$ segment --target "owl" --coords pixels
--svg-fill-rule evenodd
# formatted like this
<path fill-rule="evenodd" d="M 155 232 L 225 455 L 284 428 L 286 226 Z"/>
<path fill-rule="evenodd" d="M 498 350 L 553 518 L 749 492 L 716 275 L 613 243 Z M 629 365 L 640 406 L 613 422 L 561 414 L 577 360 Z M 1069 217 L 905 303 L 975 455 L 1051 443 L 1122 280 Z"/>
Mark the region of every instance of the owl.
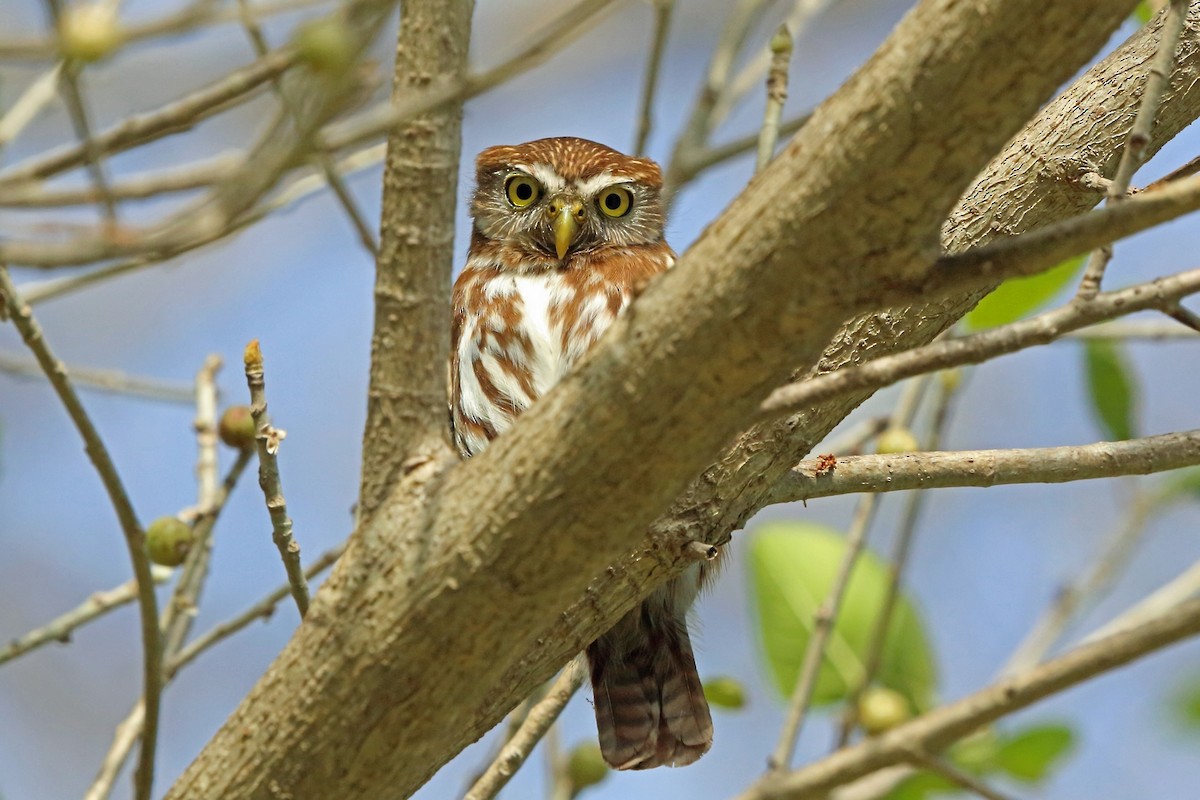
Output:
<path fill-rule="evenodd" d="M 661 171 L 653 161 L 626 155 L 594 142 L 565 136 L 485 149 L 476 160 L 477 186 L 471 202 L 473 228 L 467 263 L 454 285 L 450 377 L 451 412 L 454 442 L 464 457 L 475 455 L 567 374 L 653 277 L 673 267 L 675 255 L 664 239 Z M 710 749 L 713 727 L 695 664 L 685 617 L 706 572 L 697 566 L 650 596 L 587 649 L 600 745 L 606 762 L 619 770 L 690 764 Z"/>

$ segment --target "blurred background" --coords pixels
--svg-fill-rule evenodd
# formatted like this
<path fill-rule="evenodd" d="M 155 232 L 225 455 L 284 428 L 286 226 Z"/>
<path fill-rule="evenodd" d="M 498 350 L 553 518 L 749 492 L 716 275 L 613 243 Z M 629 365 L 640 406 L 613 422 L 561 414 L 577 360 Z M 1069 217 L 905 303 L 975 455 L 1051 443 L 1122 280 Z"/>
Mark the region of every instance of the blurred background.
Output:
<path fill-rule="evenodd" d="M 350 532 L 357 491 L 371 328 L 373 265 L 331 194 L 322 192 L 215 246 L 37 306 L 51 346 L 68 363 L 188 383 L 209 352 L 223 356 L 222 404 L 247 402 L 239 355 L 249 338 L 261 339 L 274 422 L 289 431 L 280 461 L 290 511 L 306 560 L 338 543 Z M 1082 572 L 1120 523 L 1137 489 L 1131 479 L 1048 486 L 939 490 L 928 498 L 907 580 L 938 667 L 937 696 L 952 700 L 988 684 L 1063 583 Z M 127 555 L 110 505 L 72 427 L 45 380 L 0 372 L 0 642 L 18 636 L 130 577 Z M 69 645 L 50 644 L 0 668 L 0 797 L 10 800 L 78 797 L 90 784 L 113 734 L 140 692 L 140 644 L 135 607 L 129 606 L 77 631 Z M 1193 797 L 1200 778 L 1200 737 L 1180 719 L 1181 692 L 1200 676 L 1200 642 L 1192 641 L 1046 702 L 999 724 L 1000 730 L 1064 721 L 1074 732 L 1074 747 L 1037 786 L 996 775 L 996 786 L 1023 796 L 1051 798 Z M 807 521 L 846 530 L 855 500 L 845 497 L 767 509 L 734 538 L 729 568 L 694 613 L 701 674 L 734 677 L 746 690 L 745 708 L 716 712 L 713 752 L 692 768 L 610 776 L 585 797 L 719 798 L 734 795 L 762 774 L 785 708 L 764 662 L 747 573 L 746 545 L 764 521 Z M 590 138 L 627 151 L 633 147 L 639 94 L 654 18 L 649 2 L 625 2 L 548 63 L 466 104 L 460 200 L 471 192 L 470 159 L 483 147 L 561 134 Z M 967 375 L 942 442 L 944 450 L 1090 443 L 1106 437 L 1091 408 L 1079 342 L 1065 341 L 986 364 Z M 179 675 L 165 696 L 156 787 L 165 792 L 268 665 L 298 623 L 294 606 L 284 603 L 272 617 L 216 647 Z M 88 391 L 84 397 L 144 522 L 195 503 L 193 407 Z M 164 103 L 255 58 L 235 23 L 133 45 L 84 73 L 97 130 Z M 912 4 L 903 0 L 836 0 L 797 37 L 785 120 L 821 102 L 865 60 Z M 248 472 L 218 523 L 212 571 L 194 630 L 203 631 L 254 602 L 284 579 L 260 492 Z M 667 44 L 648 155 L 665 162 L 690 112 L 731 2 L 685 0 L 678 5 Z M 1177 502 L 1154 519 L 1113 589 L 1071 629 L 1077 636 L 1099 626 L 1200 558 L 1200 504 Z M 1129 342 L 1138 434 L 1197 428 L 1198 341 Z M 276 99 L 268 94 L 196 128 L 108 160 L 112 176 L 128 176 L 245 146 L 274 111 Z M 1193 268 L 1200 219 L 1188 218 L 1118 244 L 1106 288 Z M 683 188 L 672 208 L 668 239 L 681 252 L 745 185 L 754 163 L 749 153 L 710 170 Z M 547 4 L 533 0 L 478 0 L 472 63 L 490 65 L 517 51 L 547 21 Z M 6 166 L 75 138 L 64 105 L 54 102 L 0 157 Z M 442 770 L 417 796 L 426 800 L 458 796 L 488 757 L 494 732 Z M 47 36 L 46 9 L 39 0 L 8 0 L 0 5 L 0 43 Z M 0 108 L 8 107 L 52 61 L 16 58 L 0 61 Z M 1167 146 L 1133 181 L 1142 186 L 1200 153 L 1200 136 L 1190 129 Z M 575 697 L 560 723 L 563 747 L 595 739 L 587 692 Z M 758 130 L 763 94 L 755 89 L 713 136 L 720 143 Z M 379 219 L 381 169 L 375 166 L 348 179 L 367 219 Z M 505 790 L 509 798 L 545 797 L 545 769 L 539 752 Z M 828 753 L 834 729 L 823 712 L 803 732 L 798 764 Z M 872 531 L 871 548 L 888 553 L 904 498 L 889 494 Z M 0 236 L 38 232 L 47 212 L 0 208 Z M 171 198 L 121 204 L 122 219 L 150 222 L 180 201 Z M 150 20 L 179 7 L 170 0 L 126 0 L 122 20 Z M 271 44 L 280 45 L 308 11 L 271 17 L 264 25 Z M 760 52 L 789 4 L 779 2 L 750 36 L 750 53 Z M 896 389 L 874 397 L 843 426 L 891 411 Z M 394 30 L 386 30 L 374 47 L 382 75 L 389 75 Z M 25 353 L 11 326 L 1 326 L 0 354 Z M 458 262 L 464 259 L 468 221 L 459 204 Z M 56 186 L 87 186 L 86 172 L 78 169 Z M 63 275 L 16 270 L 18 282 Z M 53 218 L 94 223 L 94 210 Z M 1110 45 L 1137 29 L 1132 18 Z M 114 793 L 128 793 L 127 773 Z M 223 470 L 234 456 L 222 448 Z"/>

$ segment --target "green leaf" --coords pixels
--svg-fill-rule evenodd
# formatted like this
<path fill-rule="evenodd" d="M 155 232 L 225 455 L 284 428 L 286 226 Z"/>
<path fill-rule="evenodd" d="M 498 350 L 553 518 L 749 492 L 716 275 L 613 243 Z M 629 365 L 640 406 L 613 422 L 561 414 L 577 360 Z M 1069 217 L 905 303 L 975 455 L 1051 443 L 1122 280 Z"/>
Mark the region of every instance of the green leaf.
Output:
<path fill-rule="evenodd" d="M 924 800 L 935 795 L 961 791 L 960 787 L 937 774 L 927 771 L 919 771 L 904 779 L 898 784 L 885 796 L 885 800 Z"/>
<path fill-rule="evenodd" d="M 1091 340 L 1086 343 L 1084 352 L 1087 384 L 1095 414 L 1105 434 L 1112 440 L 1123 440 L 1134 437 L 1134 419 L 1136 399 L 1135 380 L 1127 363 L 1124 349 L 1116 343 L 1105 340 Z"/>
<path fill-rule="evenodd" d="M 749 563 L 759 631 L 770 676 L 784 698 L 793 692 L 813 626 L 814 614 L 829 592 L 845 551 L 844 537 L 830 528 L 807 523 L 774 523 L 760 527 L 751 539 Z M 814 706 L 840 701 L 861 678 L 865 657 L 875 620 L 882 607 L 889 579 L 889 569 L 869 551 L 861 554 L 828 643 L 814 693 Z M 913 604 L 903 595 L 896 605 L 876 682 L 903 694 L 918 711 L 931 708 L 937 677 L 931 649 Z"/>
<path fill-rule="evenodd" d="M 1081 256 L 1069 260 L 1049 270 L 1036 275 L 1008 280 L 987 296 L 970 312 L 963 318 L 968 330 L 980 330 L 1014 322 L 1043 307 L 1059 293 L 1064 287 L 1073 282 L 1081 270 L 1085 258 Z"/>
<path fill-rule="evenodd" d="M 1133 15 L 1140 25 L 1144 25 L 1155 15 L 1156 11 L 1147 0 L 1142 0 L 1136 8 Z"/>
<path fill-rule="evenodd" d="M 744 687 L 737 679 L 727 676 L 720 676 L 704 682 L 702 687 L 706 698 L 711 705 L 721 708 L 735 710 L 743 708 L 746 703 L 746 696 Z"/>
<path fill-rule="evenodd" d="M 1068 726 L 1060 724 L 1048 724 L 1030 728 L 1009 737 L 1000 745 L 996 761 L 998 767 L 1012 777 L 1030 783 L 1036 783 L 1046 779 L 1053 767 L 1075 746 L 1075 734 Z"/>
<path fill-rule="evenodd" d="M 1174 715 L 1186 730 L 1196 733 L 1200 733 L 1200 675 L 1196 675 L 1186 682 L 1175 695 L 1172 705 Z"/>

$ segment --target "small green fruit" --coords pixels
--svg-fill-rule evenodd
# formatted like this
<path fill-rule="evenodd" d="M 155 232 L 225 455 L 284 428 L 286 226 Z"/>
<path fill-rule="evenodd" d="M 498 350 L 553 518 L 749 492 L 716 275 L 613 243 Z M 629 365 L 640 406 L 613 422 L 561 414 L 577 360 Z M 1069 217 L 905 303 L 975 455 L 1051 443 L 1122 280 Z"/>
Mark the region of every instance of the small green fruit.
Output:
<path fill-rule="evenodd" d="M 295 33 L 292 43 L 299 59 L 317 71 L 336 74 L 343 72 L 355 62 L 355 45 L 351 31 L 340 18 L 326 17 L 305 22 Z"/>
<path fill-rule="evenodd" d="M 897 426 L 888 428 L 879 437 L 876 444 L 876 453 L 881 454 L 897 454 L 916 451 L 921 449 L 917 439 L 909 429 Z"/>
<path fill-rule="evenodd" d="M 149 558 L 156 564 L 173 567 L 183 563 L 191 547 L 193 540 L 193 531 L 189 525 L 175 517 L 166 516 L 157 519 L 150 524 L 146 530 L 146 545 Z"/>
<path fill-rule="evenodd" d="M 230 447 L 243 450 L 254 448 L 256 431 L 251 412 L 248 406 L 242 405 L 235 405 L 227 408 L 222 415 L 218 424 L 218 435 L 223 443 Z"/>
<path fill-rule="evenodd" d="M 732 677 L 722 676 L 710 680 L 704 683 L 703 690 L 706 697 L 711 704 L 720 708 L 737 709 L 744 707 L 746 700 L 744 688 L 741 683 Z"/>
<path fill-rule="evenodd" d="M 885 687 L 870 687 L 861 696 L 858 707 L 858 715 L 861 726 L 869 734 L 874 735 L 887 731 L 908 720 L 911 716 L 910 708 L 907 700 L 900 693 Z"/>
<path fill-rule="evenodd" d="M 601 782 L 608 776 L 609 769 L 603 758 L 599 746 L 594 742 L 588 742 L 575 747 L 570 754 L 568 762 L 568 774 L 574 791 L 573 795 L 583 789 Z"/>
<path fill-rule="evenodd" d="M 59 21 L 59 46 L 63 56 L 83 62 L 94 62 L 107 56 L 117 49 L 121 43 L 122 38 L 117 19 L 116 4 L 101 2 L 93 2 L 69 7 L 62 14 Z"/>

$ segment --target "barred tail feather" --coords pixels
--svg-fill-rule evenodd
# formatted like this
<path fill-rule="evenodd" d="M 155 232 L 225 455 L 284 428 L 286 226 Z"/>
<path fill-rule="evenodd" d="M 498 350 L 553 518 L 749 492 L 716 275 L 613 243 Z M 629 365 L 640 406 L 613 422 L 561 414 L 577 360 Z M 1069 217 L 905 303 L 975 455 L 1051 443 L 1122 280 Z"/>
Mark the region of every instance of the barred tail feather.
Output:
<path fill-rule="evenodd" d="M 672 615 L 656 614 L 648 602 L 587 648 L 601 749 L 606 761 L 615 769 L 646 769 L 661 766 L 682 766 L 696 761 L 709 749 L 712 739 L 712 721 L 701 685 L 685 623 Z"/>

